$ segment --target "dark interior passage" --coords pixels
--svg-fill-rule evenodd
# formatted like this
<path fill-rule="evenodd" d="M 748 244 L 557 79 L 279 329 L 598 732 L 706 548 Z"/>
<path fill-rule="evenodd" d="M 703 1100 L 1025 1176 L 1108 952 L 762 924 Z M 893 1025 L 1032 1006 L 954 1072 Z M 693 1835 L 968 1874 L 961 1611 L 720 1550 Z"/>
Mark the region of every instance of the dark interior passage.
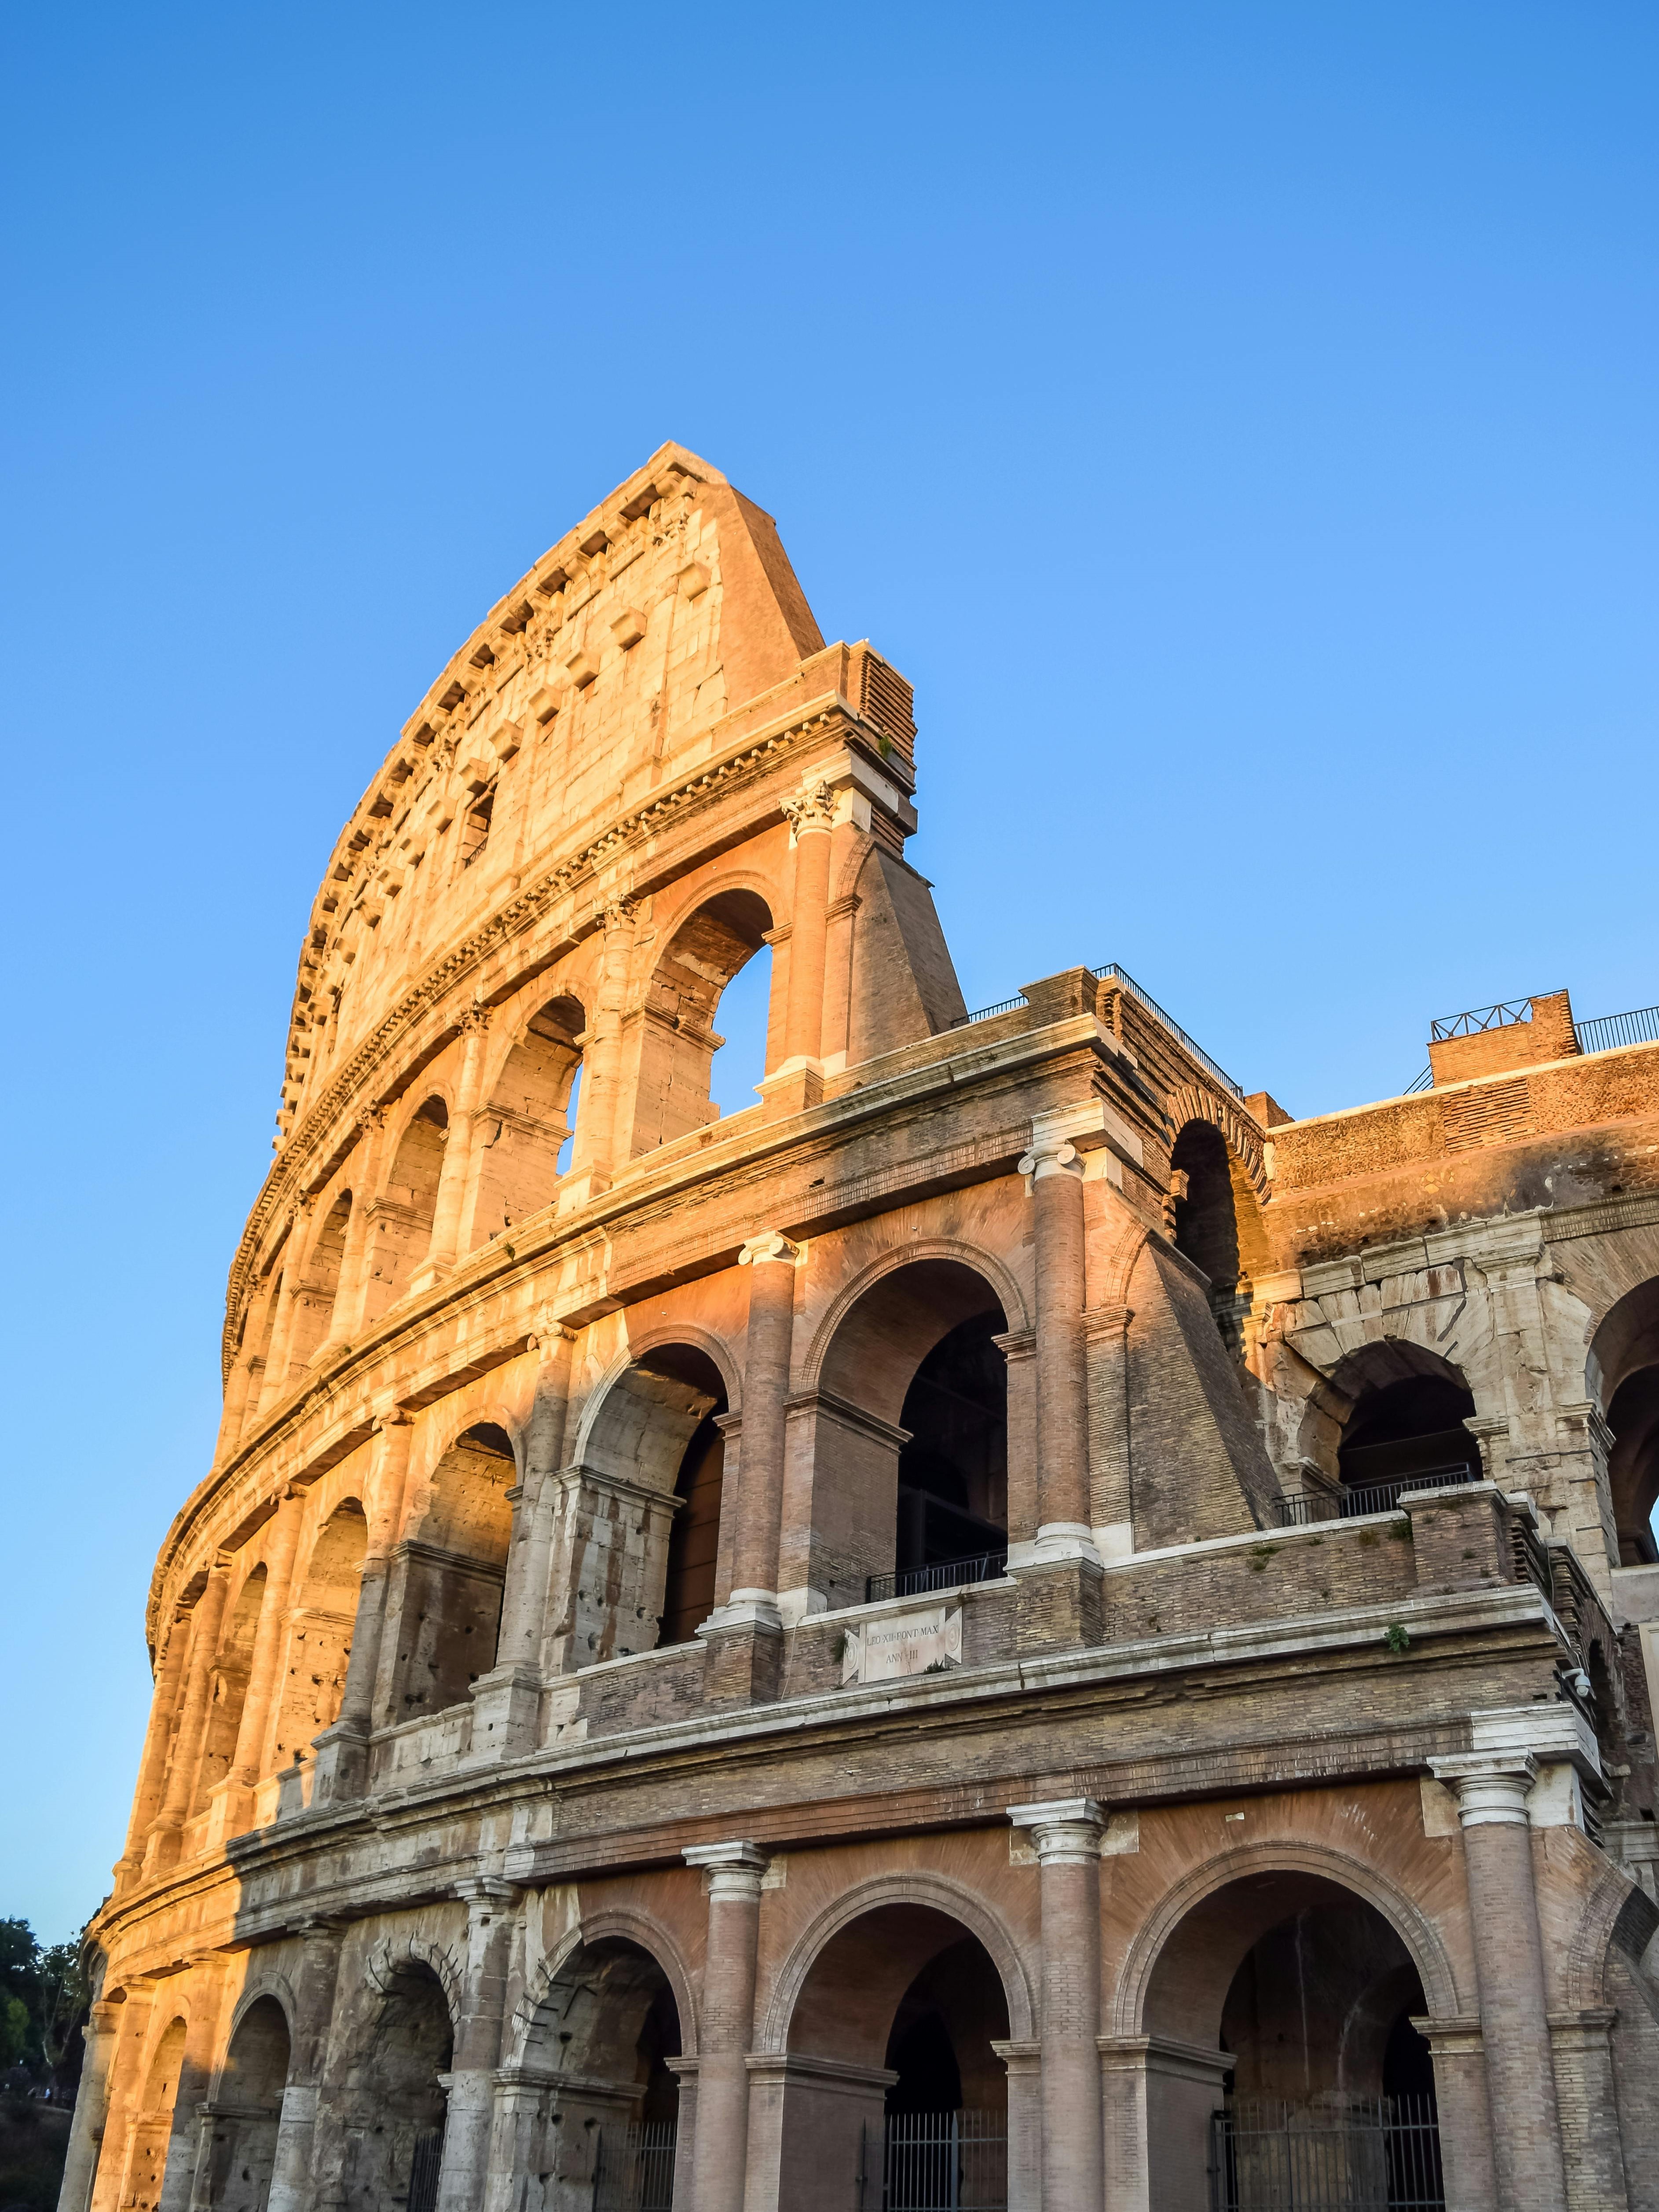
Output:
<path fill-rule="evenodd" d="M 1473 1395 L 1452 1376 L 1410 1375 L 1364 1392 L 1346 1425 L 1339 1454 L 1339 1470 L 1345 1489 L 1363 1488 L 1462 1468 L 1471 1481 L 1481 1478 L 1478 1443 L 1462 1423 L 1475 1411 Z"/>
<path fill-rule="evenodd" d="M 665 1645 L 688 1643 L 714 1607 L 723 1481 L 724 1438 L 713 1412 L 703 1419 L 687 1446 L 674 1488 L 679 1504 L 670 1536 L 663 1616 L 659 1642 Z M 718 1411 L 726 1410 L 723 1392 Z"/>
<path fill-rule="evenodd" d="M 1000 1310 L 971 1316 L 950 1330 L 921 1361 L 904 1399 L 900 1425 L 910 1433 L 899 1455 L 896 1564 L 898 1572 L 1004 1549 L 1006 1544 L 1007 1386 L 1006 1359 L 994 1339 L 1006 1325 Z"/>

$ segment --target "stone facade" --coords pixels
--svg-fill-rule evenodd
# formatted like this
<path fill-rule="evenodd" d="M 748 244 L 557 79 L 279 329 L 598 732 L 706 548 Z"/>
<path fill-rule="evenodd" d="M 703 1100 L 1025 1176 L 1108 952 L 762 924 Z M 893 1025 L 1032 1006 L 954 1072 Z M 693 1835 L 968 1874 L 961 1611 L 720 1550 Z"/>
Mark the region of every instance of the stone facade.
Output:
<path fill-rule="evenodd" d="M 1432 1088 L 1310 1121 L 1239 1091 L 1125 975 L 1077 967 L 969 1018 L 925 882 L 908 866 L 915 734 L 909 687 L 868 645 L 824 644 L 769 520 L 696 456 L 666 446 L 501 600 L 414 714 L 334 849 L 301 952 L 275 1159 L 231 1270 L 219 1450 L 167 1536 L 149 1593 L 155 1701 L 114 1894 L 95 1924 L 99 1984 L 64 2212 L 327 2212 L 903 2207 L 953 2201 L 1060 2212 L 1292 2202 L 1255 2117 L 1271 2108 L 1335 2202 L 1359 2203 L 1407 2137 L 1447 2205 L 1659 2207 L 1659 1996 L 1652 1707 L 1659 1583 L 1648 1520 L 1659 1485 L 1659 1044 L 1582 1054 L 1565 994 L 1436 1044 Z M 720 993 L 763 945 L 773 957 L 767 1073 L 754 1106 L 722 1117 L 708 1103 Z"/>

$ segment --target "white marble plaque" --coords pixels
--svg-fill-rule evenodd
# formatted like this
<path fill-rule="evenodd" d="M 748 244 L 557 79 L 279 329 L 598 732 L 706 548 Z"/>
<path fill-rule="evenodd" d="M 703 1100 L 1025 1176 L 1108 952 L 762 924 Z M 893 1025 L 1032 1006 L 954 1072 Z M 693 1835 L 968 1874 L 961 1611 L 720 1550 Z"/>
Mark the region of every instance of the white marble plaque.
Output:
<path fill-rule="evenodd" d="M 847 1632 L 842 1656 L 842 1683 L 864 1683 L 902 1678 L 962 1663 L 962 1609 L 959 1603 L 939 1605 L 902 1613 L 886 1615 Z"/>

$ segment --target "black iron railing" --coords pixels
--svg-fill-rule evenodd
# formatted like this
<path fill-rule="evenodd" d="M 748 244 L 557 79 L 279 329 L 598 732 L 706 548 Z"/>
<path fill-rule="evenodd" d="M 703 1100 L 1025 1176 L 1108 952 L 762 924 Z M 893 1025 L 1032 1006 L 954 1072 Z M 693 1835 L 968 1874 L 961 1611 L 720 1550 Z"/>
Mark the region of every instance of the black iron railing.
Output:
<path fill-rule="evenodd" d="M 1328 1493 L 1316 1492 L 1275 1500 L 1280 1526 L 1309 1525 L 1389 1511 L 1395 1508 L 1402 1492 L 1420 1489 L 1441 1489 L 1484 1480 L 1479 1469 L 1462 1463 L 1428 1469 L 1380 1484 L 1351 1487 Z"/>
<path fill-rule="evenodd" d="M 1636 1044 L 1659 1042 L 1659 1006 L 1652 1006 L 1591 1019 L 1575 1024 L 1579 1053 L 1588 1054 Z"/>
<path fill-rule="evenodd" d="M 882 2133 L 879 2182 L 877 2186 L 872 2127 L 866 2122 L 861 2136 L 857 2201 L 861 2212 L 1007 2212 L 1007 2136 L 1006 2116 L 1001 2112 L 961 2109 L 952 2112 L 890 2113 Z"/>
<path fill-rule="evenodd" d="M 408 2212 L 435 2212 L 441 2168 L 444 2131 L 441 2127 L 421 2131 L 415 2138 L 407 2203 Z"/>
<path fill-rule="evenodd" d="M 671 2120 L 649 2122 L 632 2121 L 620 2127 L 611 2124 L 600 2128 L 592 2179 L 592 2212 L 672 2212 L 674 2171 L 677 2146 L 677 2121 Z"/>
<path fill-rule="evenodd" d="M 1534 998 L 1555 994 L 1535 994 L 1466 1012 L 1451 1017 L 1437 1018 L 1431 1022 L 1431 1042 L 1443 1042 L 1460 1036 L 1473 1036 L 1531 1020 Z"/>
<path fill-rule="evenodd" d="M 1112 981 L 1133 997 L 1200 1064 L 1235 1097 L 1243 1100 L 1244 1094 L 1241 1087 L 1121 965 L 1109 963 L 1089 970 L 1097 980 Z M 960 1016 L 951 1024 L 952 1028 L 973 1024 L 1023 1007 L 1027 1003 L 1022 995 Z"/>
<path fill-rule="evenodd" d="M 998 1578 L 1005 1571 L 1007 1554 L 1005 1549 L 866 1578 L 866 1602 L 952 1589 Z"/>
<path fill-rule="evenodd" d="M 1211 2212 L 1443 2212 L 1445 2202 L 1437 2113 L 1432 2096 L 1410 2095 L 1395 2098 L 1315 2100 L 1297 2104 L 1267 2099 L 1239 2101 L 1212 2117 L 1209 2169 Z"/>

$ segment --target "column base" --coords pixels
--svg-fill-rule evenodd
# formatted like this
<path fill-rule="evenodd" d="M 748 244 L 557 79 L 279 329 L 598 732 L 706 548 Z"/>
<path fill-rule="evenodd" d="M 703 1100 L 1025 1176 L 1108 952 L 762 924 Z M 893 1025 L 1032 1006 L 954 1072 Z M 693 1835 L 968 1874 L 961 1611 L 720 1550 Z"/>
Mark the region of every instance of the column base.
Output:
<path fill-rule="evenodd" d="M 473 1714 L 470 1759 L 496 1759 L 533 1750 L 537 1743 L 542 1686 L 538 1671 L 524 1664 L 507 1664 L 479 1677 L 471 1686 Z"/>
<path fill-rule="evenodd" d="M 311 1771 L 310 1804 L 343 1802 L 363 1796 L 367 1790 L 370 1743 L 368 1730 L 360 1723 L 338 1722 L 313 1739 L 314 1760 Z M 296 1792 L 305 1769 L 296 1765 L 282 1775 L 284 1786 L 278 1818 L 286 1817 L 289 1810 L 289 1774 L 296 1775 Z"/>
<path fill-rule="evenodd" d="M 204 1839 L 204 1848 L 213 1851 L 221 1849 L 228 1837 L 246 1832 L 252 1824 L 252 1791 L 245 1784 L 228 1777 L 209 1793 L 209 1814 Z"/>
<path fill-rule="evenodd" d="M 823 1077 L 816 1063 L 805 1062 L 787 1067 L 755 1086 L 762 1095 L 764 1120 L 770 1121 L 792 1116 L 819 1105 L 823 1097 Z"/>
<path fill-rule="evenodd" d="M 1100 1644 L 1104 1639 L 1104 1572 L 1097 1558 L 1077 1558 L 1018 1565 L 1011 1559 L 1006 1572 L 1017 1583 L 1015 1617 L 1016 1649 L 1019 1655 Z"/>
<path fill-rule="evenodd" d="M 714 1705 L 754 1704 L 774 1701 L 778 1696 L 783 1672 L 784 1638 L 781 1625 L 756 1619 L 722 1625 L 718 1615 L 697 1632 L 704 1643 L 703 1702 Z"/>

